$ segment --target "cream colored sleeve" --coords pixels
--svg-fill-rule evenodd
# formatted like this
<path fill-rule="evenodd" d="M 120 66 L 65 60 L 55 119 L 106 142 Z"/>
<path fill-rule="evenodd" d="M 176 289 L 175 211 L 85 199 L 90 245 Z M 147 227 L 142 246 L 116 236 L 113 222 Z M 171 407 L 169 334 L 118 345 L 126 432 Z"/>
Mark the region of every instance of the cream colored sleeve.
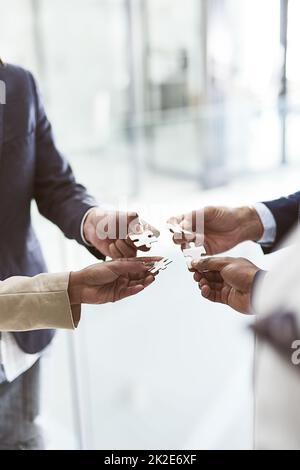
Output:
<path fill-rule="evenodd" d="M 41 274 L 34 277 L 13 277 L 1 282 L 0 283 L 0 331 L 21 331 L 52 328 L 73 329 L 77 326 L 74 323 L 67 290 L 68 286 L 70 273 L 60 273 L 58 274 Z"/>

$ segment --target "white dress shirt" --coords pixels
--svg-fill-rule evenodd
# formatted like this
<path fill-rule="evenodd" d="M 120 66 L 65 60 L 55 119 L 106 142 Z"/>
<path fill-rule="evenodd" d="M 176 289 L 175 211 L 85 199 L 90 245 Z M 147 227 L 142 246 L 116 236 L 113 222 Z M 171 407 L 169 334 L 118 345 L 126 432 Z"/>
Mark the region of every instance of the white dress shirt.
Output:
<path fill-rule="evenodd" d="M 21 350 L 12 334 L 8 332 L 2 332 L 0 340 L 0 384 L 5 381 L 11 382 L 31 367 L 39 358 L 44 351 L 51 347 L 51 344 L 40 353 L 34 354 L 27 354 Z M 83 231 L 84 223 L 88 214 L 93 209 L 89 209 L 84 216 L 81 223 L 81 238 L 86 245 L 90 246 L 85 239 Z"/>
<path fill-rule="evenodd" d="M 28 354 L 22 351 L 19 347 L 14 337 L 11 333 L 5 332 L 1 332 L 0 349 L 0 364 L 2 364 L 3 368 L 4 375 L 3 379 L 11 382 L 24 372 L 30 368 L 37 360 L 40 357 L 41 353 L 33 354 Z"/>
<path fill-rule="evenodd" d="M 257 212 L 261 220 L 262 224 L 264 228 L 264 232 L 262 237 L 257 243 L 262 244 L 260 245 L 267 246 L 271 245 L 275 242 L 276 236 L 276 232 L 277 230 L 275 218 L 270 210 L 265 204 L 261 203 L 255 203 L 253 206 Z"/>

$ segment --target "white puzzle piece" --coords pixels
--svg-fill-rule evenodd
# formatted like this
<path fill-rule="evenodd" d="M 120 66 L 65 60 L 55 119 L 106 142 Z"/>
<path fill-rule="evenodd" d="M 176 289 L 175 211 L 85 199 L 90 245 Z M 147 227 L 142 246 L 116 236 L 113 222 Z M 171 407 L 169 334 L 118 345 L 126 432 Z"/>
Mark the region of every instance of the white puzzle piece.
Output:
<path fill-rule="evenodd" d="M 158 242 L 157 238 L 153 233 L 153 232 L 149 230 L 145 230 L 143 233 L 139 234 L 130 234 L 129 237 L 132 242 L 133 242 L 136 248 L 139 248 L 144 246 L 148 248 L 151 248 L 152 244 Z"/>
<path fill-rule="evenodd" d="M 200 260 L 204 255 L 205 257 L 206 253 L 204 246 L 195 246 L 195 244 L 194 243 L 190 243 L 190 247 L 182 250 L 188 267 L 190 268 L 191 266 L 192 261 Z"/>
<path fill-rule="evenodd" d="M 166 269 L 168 265 L 172 263 L 172 260 L 168 259 L 169 258 L 165 258 L 160 261 L 155 263 L 154 267 L 151 270 L 150 268 L 150 272 L 153 274 L 156 274 L 160 272 L 161 271 Z"/>

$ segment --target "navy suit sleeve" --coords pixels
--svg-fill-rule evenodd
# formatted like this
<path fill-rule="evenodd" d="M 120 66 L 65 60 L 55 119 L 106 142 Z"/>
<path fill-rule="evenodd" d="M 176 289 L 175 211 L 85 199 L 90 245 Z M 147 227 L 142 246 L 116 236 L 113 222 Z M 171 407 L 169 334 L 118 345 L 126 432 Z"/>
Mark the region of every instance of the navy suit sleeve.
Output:
<path fill-rule="evenodd" d="M 263 248 L 265 253 L 269 253 L 273 251 L 283 240 L 294 227 L 295 227 L 299 220 L 300 194 L 300 192 L 297 192 L 287 197 L 283 197 L 277 200 L 265 202 L 263 203 L 270 209 L 275 219 L 277 228 L 276 233 L 276 238 L 274 243 L 271 247 Z"/>
<path fill-rule="evenodd" d="M 59 227 L 68 238 L 74 239 L 80 244 L 84 245 L 80 232 L 80 228 L 82 219 L 87 210 L 98 205 L 96 201 L 90 196 L 82 185 L 77 183 L 71 168 L 69 164 L 62 154 L 58 151 L 55 144 L 51 126 L 47 118 L 33 77 L 30 75 L 35 102 L 36 116 L 36 164 L 34 186 L 34 196 L 40 213 Z M 99 259 L 105 258 L 98 250 L 87 247 L 91 253 Z"/>

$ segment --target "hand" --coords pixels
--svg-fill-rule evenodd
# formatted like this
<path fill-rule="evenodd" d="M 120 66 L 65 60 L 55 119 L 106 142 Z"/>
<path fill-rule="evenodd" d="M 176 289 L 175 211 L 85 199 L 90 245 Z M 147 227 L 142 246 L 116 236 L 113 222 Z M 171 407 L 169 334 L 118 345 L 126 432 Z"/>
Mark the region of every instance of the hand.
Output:
<path fill-rule="evenodd" d="M 140 220 L 138 214 L 134 212 L 130 213 L 114 211 L 110 212 L 105 212 L 98 208 L 94 208 L 88 215 L 84 224 L 84 235 L 86 240 L 104 255 L 114 259 L 135 257 L 137 254 L 137 249 L 128 237 L 129 233 L 141 233 L 145 230 L 151 230 L 157 238 L 160 234 L 159 231 L 150 225 Z M 145 247 L 141 247 L 140 251 L 150 251 Z"/>
<path fill-rule="evenodd" d="M 248 260 L 241 258 L 235 258 L 225 257 L 223 258 L 207 258 L 203 260 L 193 262 L 191 270 L 194 274 L 194 279 L 198 284 L 203 296 L 213 302 L 226 304 L 235 310 L 241 313 L 251 313 L 251 295 L 253 283 L 256 274 L 260 269 Z"/>
<path fill-rule="evenodd" d="M 143 258 L 123 259 L 96 264 L 77 272 L 71 272 L 69 283 L 68 292 L 71 305 L 90 304 L 103 304 L 109 302 L 115 302 L 124 298 L 137 294 L 154 282 L 155 278 L 149 271 L 156 261 L 160 261 L 162 257 L 147 257 Z"/>
<path fill-rule="evenodd" d="M 175 244 L 179 244 L 184 249 L 188 242 L 195 242 L 196 245 L 204 245 L 207 255 L 212 255 L 224 252 L 232 248 L 243 241 L 250 240 L 257 241 L 263 236 L 263 226 L 259 216 L 254 208 L 248 207 L 233 208 L 208 206 L 202 209 L 176 217 L 171 218 L 168 222 L 179 224 L 182 228 L 191 234 L 184 234 L 179 237 L 176 233 L 173 238 Z"/>

